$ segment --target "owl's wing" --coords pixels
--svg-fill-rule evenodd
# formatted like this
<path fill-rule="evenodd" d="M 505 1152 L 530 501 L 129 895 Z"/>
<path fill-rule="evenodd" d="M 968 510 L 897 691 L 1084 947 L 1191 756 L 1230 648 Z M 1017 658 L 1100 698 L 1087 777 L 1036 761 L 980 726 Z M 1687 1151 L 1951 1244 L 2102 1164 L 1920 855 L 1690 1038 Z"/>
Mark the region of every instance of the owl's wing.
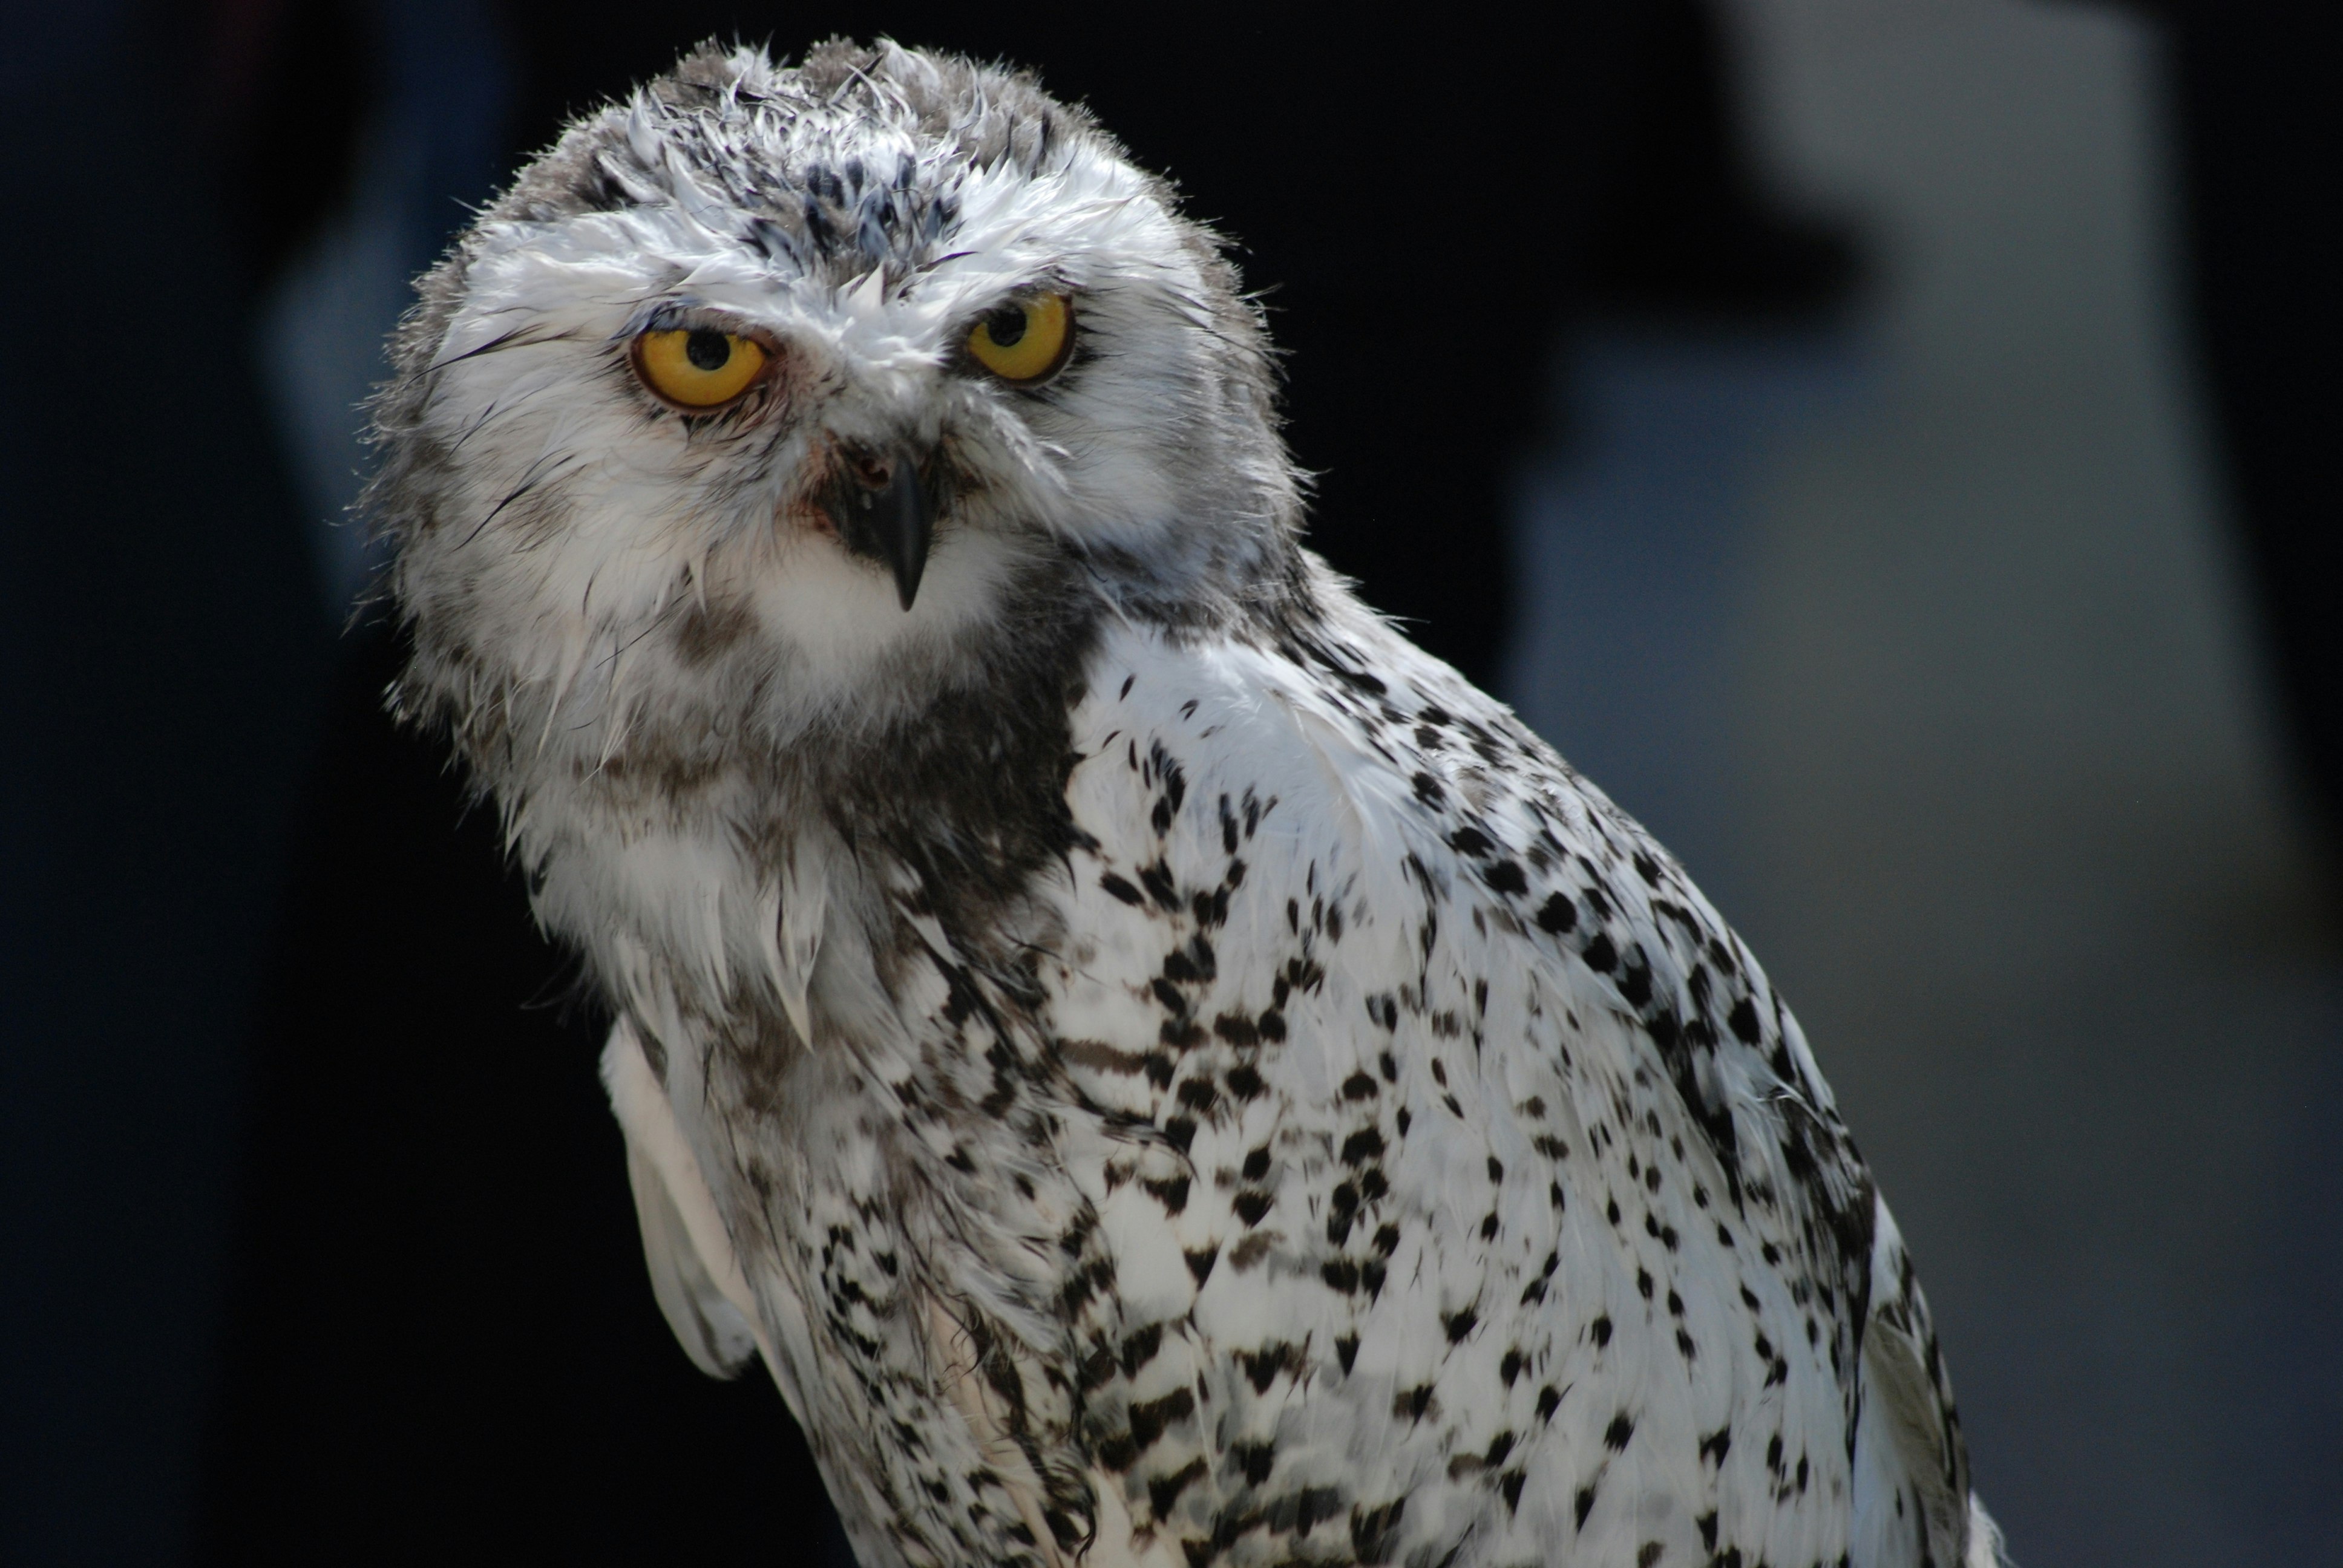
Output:
<path fill-rule="evenodd" d="M 1865 1393 L 1858 1359 L 1905 1362 L 1885 1336 L 1864 1352 L 1882 1211 L 1799 1033 L 1755 964 L 1665 854 L 1492 701 L 1371 622 L 1266 647 L 1111 638 L 1079 718 L 1070 800 L 1088 845 L 1072 856 L 1063 964 L 1048 980 L 1057 1052 L 1081 1096 L 1129 1132 L 1091 1182 L 1111 1275 L 1073 1295 L 1101 1486 L 1122 1493 L 1138 1538 L 1304 1553 L 1316 1529 L 1339 1528 L 1363 1561 L 1472 1545 L 1462 1561 L 1547 1560 L 1560 1548 L 1634 1558 L 1658 1542 L 1667 1560 L 1832 1561 L 1846 1549 L 1864 1486 L 1904 1486 L 1914 1462 L 1931 1467 L 1930 1524 L 1966 1487 L 1942 1370 L 1877 1397 L 1867 1469 L 1850 1452 Z M 1959 1561 L 1966 1519 L 1948 1519 L 1926 1554 L 1905 1547 L 1875 1562 Z M 1918 1302 L 1906 1270 L 1896 1300 Z"/>
<path fill-rule="evenodd" d="M 1963 1568 L 2010 1568 L 1999 1529 L 1970 1490 L 1968 1468 L 1940 1345 L 1899 1233 L 1883 1201 L 1877 1209 L 1870 1313 L 1864 1332 L 1864 1399 L 1855 1438 L 1858 1508 L 1854 1529 L 1859 1563 L 1943 1562 Z"/>
<path fill-rule="evenodd" d="M 701 1171 L 676 1121 L 664 1089 L 654 1074 L 632 1024 L 622 1019 L 612 1030 L 603 1055 L 602 1075 L 627 1143 L 630 1182 L 655 1298 L 682 1348 L 699 1370 L 720 1380 L 736 1377 L 759 1350 L 749 1294 Z"/>

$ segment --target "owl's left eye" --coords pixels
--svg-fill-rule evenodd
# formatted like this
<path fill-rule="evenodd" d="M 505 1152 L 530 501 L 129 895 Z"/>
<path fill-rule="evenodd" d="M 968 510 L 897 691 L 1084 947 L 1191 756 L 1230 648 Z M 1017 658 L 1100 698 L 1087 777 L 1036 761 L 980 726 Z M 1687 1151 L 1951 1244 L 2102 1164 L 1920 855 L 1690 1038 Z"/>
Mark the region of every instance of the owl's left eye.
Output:
<path fill-rule="evenodd" d="M 639 377 L 654 394 L 688 412 L 710 412 L 736 401 L 749 390 L 767 364 L 766 349 L 751 338 L 709 328 L 645 331 L 633 341 L 632 360 Z"/>
<path fill-rule="evenodd" d="M 1062 367 L 1072 343 L 1071 303 L 1063 294 L 1033 295 L 1004 304 L 979 320 L 967 339 L 968 351 L 977 362 L 1003 380 L 1028 385 L 1042 380 Z"/>

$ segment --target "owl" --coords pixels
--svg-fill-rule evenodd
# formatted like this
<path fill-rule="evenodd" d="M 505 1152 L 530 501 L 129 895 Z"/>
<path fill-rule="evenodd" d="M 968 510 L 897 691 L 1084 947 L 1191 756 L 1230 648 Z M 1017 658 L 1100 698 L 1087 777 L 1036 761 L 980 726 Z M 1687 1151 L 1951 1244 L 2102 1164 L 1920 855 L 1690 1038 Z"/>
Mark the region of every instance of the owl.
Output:
<path fill-rule="evenodd" d="M 1280 438 L 1272 349 L 1221 242 L 1088 116 L 1016 72 L 896 46 L 837 42 L 790 64 L 715 45 L 567 129 L 422 279 L 376 413 L 383 461 L 366 504 L 397 548 L 387 581 L 411 648 L 393 706 L 448 743 L 500 817 L 542 926 L 576 951 L 612 1020 L 602 1070 L 625 1141 L 652 1290 L 688 1355 L 717 1377 L 761 1361 L 797 1415 L 865 1568 L 1029 1565 L 1993 1564 L 2000 1537 L 1975 1497 L 1946 1367 L 1911 1263 L 1797 1026 L 1756 962 L 1665 851 L 1499 704 L 1408 643 L 1301 544 L 1305 489 Z"/>

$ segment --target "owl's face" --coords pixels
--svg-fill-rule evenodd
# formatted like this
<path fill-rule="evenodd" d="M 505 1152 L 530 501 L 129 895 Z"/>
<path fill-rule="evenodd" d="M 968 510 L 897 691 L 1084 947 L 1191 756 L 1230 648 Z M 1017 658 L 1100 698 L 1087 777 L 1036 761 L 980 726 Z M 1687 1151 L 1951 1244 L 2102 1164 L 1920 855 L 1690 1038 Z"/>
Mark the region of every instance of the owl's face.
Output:
<path fill-rule="evenodd" d="M 417 628 L 418 655 L 479 699 L 545 709 L 548 728 L 594 730 L 599 746 L 716 678 L 752 686 L 777 724 L 926 697 L 966 637 L 997 633 L 1019 585 L 1049 562 L 1107 594 L 1227 593 L 1292 538 L 1295 481 L 1273 427 L 1271 379 L 1257 317 L 1212 239 L 1088 122 L 1019 78 L 911 52 L 833 45 L 783 71 L 755 52 L 701 53 L 628 104 L 581 121 L 484 216 L 425 285 L 378 418 L 388 454 L 373 504 L 400 546 L 395 588 Z"/>

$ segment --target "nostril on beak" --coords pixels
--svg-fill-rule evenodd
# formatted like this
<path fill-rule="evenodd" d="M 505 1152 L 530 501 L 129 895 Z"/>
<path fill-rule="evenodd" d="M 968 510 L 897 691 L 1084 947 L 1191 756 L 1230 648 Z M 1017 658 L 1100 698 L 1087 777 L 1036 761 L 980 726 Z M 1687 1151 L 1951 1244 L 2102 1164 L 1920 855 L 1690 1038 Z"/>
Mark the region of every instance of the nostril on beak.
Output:
<path fill-rule="evenodd" d="M 857 481 L 866 487 L 874 490 L 884 490 L 891 481 L 893 466 L 888 458 L 878 455 L 858 453 L 850 457 L 848 467 Z"/>

